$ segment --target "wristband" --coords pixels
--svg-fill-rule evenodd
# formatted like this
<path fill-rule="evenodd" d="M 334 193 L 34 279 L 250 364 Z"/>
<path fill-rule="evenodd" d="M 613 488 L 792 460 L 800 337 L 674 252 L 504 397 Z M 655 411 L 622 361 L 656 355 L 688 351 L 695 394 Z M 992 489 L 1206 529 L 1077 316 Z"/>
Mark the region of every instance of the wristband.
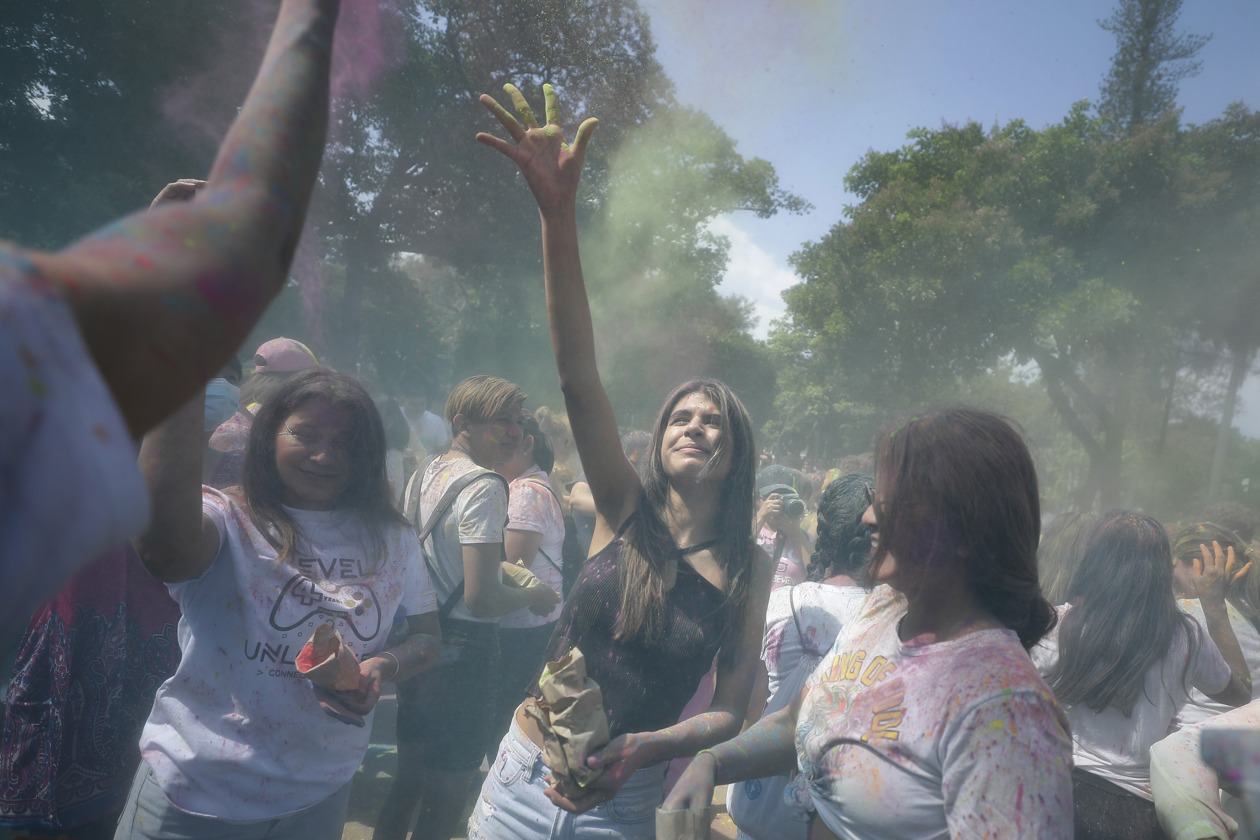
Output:
<path fill-rule="evenodd" d="M 378 654 L 379 656 L 388 657 L 392 660 L 395 666 L 394 670 L 389 679 L 392 680 L 396 677 L 400 670 L 400 663 L 396 656 L 388 650 L 383 650 Z"/>

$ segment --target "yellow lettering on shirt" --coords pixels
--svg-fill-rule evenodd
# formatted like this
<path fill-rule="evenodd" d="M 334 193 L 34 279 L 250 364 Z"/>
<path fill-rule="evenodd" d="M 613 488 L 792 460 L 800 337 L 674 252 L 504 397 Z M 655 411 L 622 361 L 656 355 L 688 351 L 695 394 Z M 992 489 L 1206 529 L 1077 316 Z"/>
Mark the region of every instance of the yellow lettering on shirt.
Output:
<path fill-rule="evenodd" d="M 869 742 L 874 739 L 879 738 L 890 740 L 898 740 L 899 736 L 898 728 L 904 716 L 904 691 L 899 680 L 888 688 L 893 690 L 885 692 L 885 696 L 879 697 L 874 701 L 870 729 L 860 738 L 864 742 Z"/>
<path fill-rule="evenodd" d="M 842 678 L 848 680 L 856 679 L 861 671 L 861 667 L 866 655 L 866 651 L 854 651 L 843 655 L 845 660 L 842 665 L 843 671 Z"/>

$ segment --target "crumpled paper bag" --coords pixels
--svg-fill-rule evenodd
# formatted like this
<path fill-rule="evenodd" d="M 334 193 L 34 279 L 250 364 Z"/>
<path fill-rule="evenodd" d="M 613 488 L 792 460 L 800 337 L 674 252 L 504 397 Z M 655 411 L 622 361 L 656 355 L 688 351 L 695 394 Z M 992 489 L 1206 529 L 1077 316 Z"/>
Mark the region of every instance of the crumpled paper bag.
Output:
<path fill-rule="evenodd" d="M 335 691 L 357 690 L 360 686 L 361 674 L 357 657 L 342 641 L 340 635 L 331 624 L 321 624 L 315 631 L 295 660 L 296 667 L 313 685 Z"/>
<path fill-rule="evenodd" d="M 561 660 L 546 663 L 538 683 L 543 696 L 541 702 L 530 696 L 525 703 L 525 712 L 537 722 L 544 738 L 543 751 L 544 762 L 556 777 L 580 788 L 587 786 L 601 775 L 604 770 L 587 768 L 586 759 L 610 741 L 608 723 L 602 704 L 602 693 L 595 681 L 587 677 L 584 656 L 575 646 Z"/>
<path fill-rule="evenodd" d="M 504 561 L 500 563 L 503 571 L 503 585 L 511 587 L 521 588 L 527 590 L 542 585 L 542 581 L 531 571 L 523 565 Z"/>
<path fill-rule="evenodd" d="M 665 810 L 658 807 L 655 812 L 656 840 L 710 840 L 712 816 L 709 808 L 694 810 Z"/>

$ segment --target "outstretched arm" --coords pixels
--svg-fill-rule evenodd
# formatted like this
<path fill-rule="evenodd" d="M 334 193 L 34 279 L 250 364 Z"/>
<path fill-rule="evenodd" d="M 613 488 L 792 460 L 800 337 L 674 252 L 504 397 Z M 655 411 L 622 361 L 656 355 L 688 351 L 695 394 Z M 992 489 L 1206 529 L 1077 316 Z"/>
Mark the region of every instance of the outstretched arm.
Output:
<path fill-rule="evenodd" d="M 603 544 L 637 505 L 640 486 L 636 473 L 622 452 L 615 417 L 597 370 L 591 316 L 580 262 L 576 221 L 576 198 L 586 146 L 599 121 L 592 118 L 581 123 L 572 146 L 566 143 L 560 123 L 558 99 L 552 86 L 544 84 L 547 124 L 540 128 L 524 96 L 513 85 L 504 85 L 521 119 L 520 123 L 490 96 L 483 95 L 480 102 L 494 114 L 512 138 L 512 143 L 482 132 L 476 139 L 508 156 L 520 168 L 537 202 L 541 219 L 546 295 L 553 347 L 561 386 L 575 441 L 597 510 L 597 533 L 592 544 Z"/>
<path fill-rule="evenodd" d="M 174 202 L 123 219 L 56 254 L 28 254 L 42 276 L 63 290 L 91 354 L 136 439 L 196 393 L 238 347 L 286 279 L 322 154 L 327 123 L 329 63 L 339 0 L 284 0 L 259 75 L 222 145 L 205 187 L 193 202 Z"/>

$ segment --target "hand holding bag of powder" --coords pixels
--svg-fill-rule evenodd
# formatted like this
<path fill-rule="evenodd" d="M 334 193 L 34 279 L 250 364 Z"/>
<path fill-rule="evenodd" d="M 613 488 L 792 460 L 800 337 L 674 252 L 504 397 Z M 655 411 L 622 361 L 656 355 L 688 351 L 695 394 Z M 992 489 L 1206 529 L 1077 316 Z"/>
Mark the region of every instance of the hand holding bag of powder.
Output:
<path fill-rule="evenodd" d="M 586 766 L 586 758 L 610 742 L 608 722 L 603 709 L 601 690 L 594 680 L 587 678 L 584 657 L 576 646 L 559 660 L 547 663 L 539 680 L 543 700 L 526 698 L 525 712 L 538 723 L 544 739 L 543 751 L 544 762 L 558 780 L 565 780 L 579 788 L 587 786 L 602 774 L 602 769 L 592 769 Z"/>
<path fill-rule="evenodd" d="M 353 652 L 343 644 L 340 635 L 331 624 L 321 624 L 300 652 L 295 662 L 297 669 L 315 686 L 335 691 L 351 691 L 360 689 L 361 675 L 358 659 Z"/>

